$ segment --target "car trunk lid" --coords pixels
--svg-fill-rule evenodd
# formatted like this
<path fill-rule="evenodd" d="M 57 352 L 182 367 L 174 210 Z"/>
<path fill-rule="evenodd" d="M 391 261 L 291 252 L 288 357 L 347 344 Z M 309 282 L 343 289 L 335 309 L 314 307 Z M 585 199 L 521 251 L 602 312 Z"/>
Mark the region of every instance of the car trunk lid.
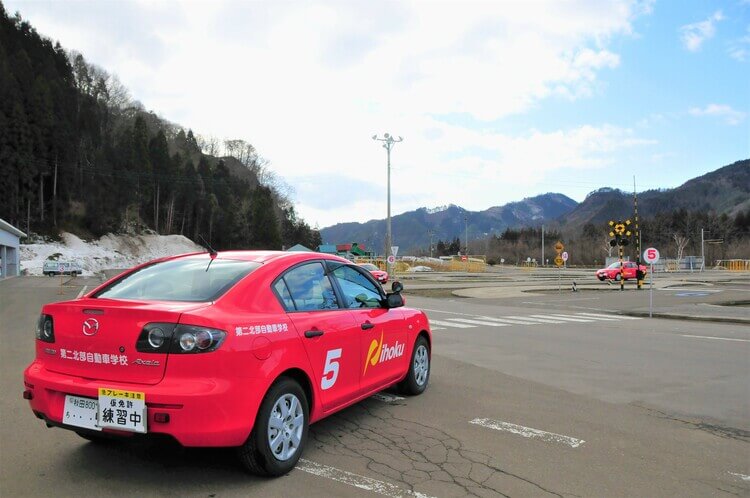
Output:
<path fill-rule="evenodd" d="M 48 343 L 38 342 L 38 349 L 42 351 L 48 369 L 55 372 L 98 380 L 148 384 L 156 384 L 163 378 L 168 357 L 167 353 L 141 353 L 136 350 L 136 341 L 147 323 L 178 323 L 182 313 L 206 307 L 207 303 L 189 303 L 129 301 L 90 298 L 44 306 L 43 312 L 53 317 L 55 343 L 52 349 Z M 56 351 L 53 357 L 49 353 L 50 349 Z"/>

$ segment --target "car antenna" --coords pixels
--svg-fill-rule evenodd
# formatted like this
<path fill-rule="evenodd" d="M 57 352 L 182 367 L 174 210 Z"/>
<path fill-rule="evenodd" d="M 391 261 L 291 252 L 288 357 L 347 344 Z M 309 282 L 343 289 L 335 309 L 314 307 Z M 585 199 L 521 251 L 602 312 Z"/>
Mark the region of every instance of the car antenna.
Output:
<path fill-rule="evenodd" d="M 209 251 L 210 259 L 209 263 L 205 271 L 207 272 L 210 268 L 211 264 L 216 257 L 218 253 L 217 252 L 205 239 L 201 234 L 198 234 L 198 237 L 203 241 L 204 245 L 208 250 Z"/>

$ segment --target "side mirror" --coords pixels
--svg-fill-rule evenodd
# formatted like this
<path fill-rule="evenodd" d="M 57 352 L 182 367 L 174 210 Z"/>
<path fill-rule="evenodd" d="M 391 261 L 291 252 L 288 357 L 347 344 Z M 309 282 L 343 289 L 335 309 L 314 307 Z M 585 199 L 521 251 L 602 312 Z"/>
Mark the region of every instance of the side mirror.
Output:
<path fill-rule="evenodd" d="M 387 295 L 387 299 L 386 300 L 388 309 L 402 307 L 404 306 L 404 301 L 401 295 L 397 293 L 392 293 Z"/>
<path fill-rule="evenodd" d="M 397 293 L 398 293 L 402 292 L 403 288 L 403 284 L 401 282 L 397 281 L 393 281 L 391 286 L 392 292 Z"/>

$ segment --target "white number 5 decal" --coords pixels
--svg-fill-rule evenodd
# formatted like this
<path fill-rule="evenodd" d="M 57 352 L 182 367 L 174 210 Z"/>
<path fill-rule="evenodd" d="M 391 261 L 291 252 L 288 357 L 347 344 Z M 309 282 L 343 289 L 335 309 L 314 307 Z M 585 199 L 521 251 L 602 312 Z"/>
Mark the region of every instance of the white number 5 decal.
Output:
<path fill-rule="evenodd" d="M 342 352 L 342 348 L 330 350 L 327 353 L 323 374 L 321 381 L 321 389 L 326 390 L 334 386 L 337 379 L 339 371 L 339 362 L 334 360 L 341 358 Z"/>

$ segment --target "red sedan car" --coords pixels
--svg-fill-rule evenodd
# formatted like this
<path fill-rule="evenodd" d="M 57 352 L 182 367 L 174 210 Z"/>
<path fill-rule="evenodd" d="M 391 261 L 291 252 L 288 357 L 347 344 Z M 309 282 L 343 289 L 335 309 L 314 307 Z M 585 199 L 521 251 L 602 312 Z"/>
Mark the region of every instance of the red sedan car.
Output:
<path fill-rule="evenodd" d="M 87 440 L 98 441 L 137 433 L 169 435 L 186 447 L 237 447 L 240 460 L 249 471 L 263 475 L 281 475 L 291 470 L 299 459 L 307 437 L 308 425 L 394 384 L 405 394 L 420 394 L 427 388 L 430 370 L 431 332 L 425 313 L 403 307 L 400 283 L 394 281 L 392 293 L 385 293 L 368 272 L 342 258 L 314 253 L 240 251 L 192 254 L 157 260 L 137 267 L 109 281 L 79 299 L 44 305 L 37 327 L 36 358 L 24 372 L 25 395 L 35 415 L 49 424 L 74 431 Z"/>
<path fill-rule="evenodd" d="M 621 273 L 620 262 L 615 262 L 611 264 L 606 268 L 597 270 L 596 275 L 600 281 L 609 280 L 614 280 L 619 281 L 622 279 L 627 280 L 636 278 L 636 272 L 639 266 L 634 262 L 627 261 L 623 263 L 623 272 Z M 640 269 L 644 274 L 648 272 L 648 267 L 644 265 L 640 265 Z"/>
<path fill-rule="evenodd" d="M 379 269 L 376 265 L 368 263 L 364 263 L 359 265 L 360 266 L 368 271 L 382 284 L 387 283 L 389 278 L 389 276 L 387 272 Z"/>

